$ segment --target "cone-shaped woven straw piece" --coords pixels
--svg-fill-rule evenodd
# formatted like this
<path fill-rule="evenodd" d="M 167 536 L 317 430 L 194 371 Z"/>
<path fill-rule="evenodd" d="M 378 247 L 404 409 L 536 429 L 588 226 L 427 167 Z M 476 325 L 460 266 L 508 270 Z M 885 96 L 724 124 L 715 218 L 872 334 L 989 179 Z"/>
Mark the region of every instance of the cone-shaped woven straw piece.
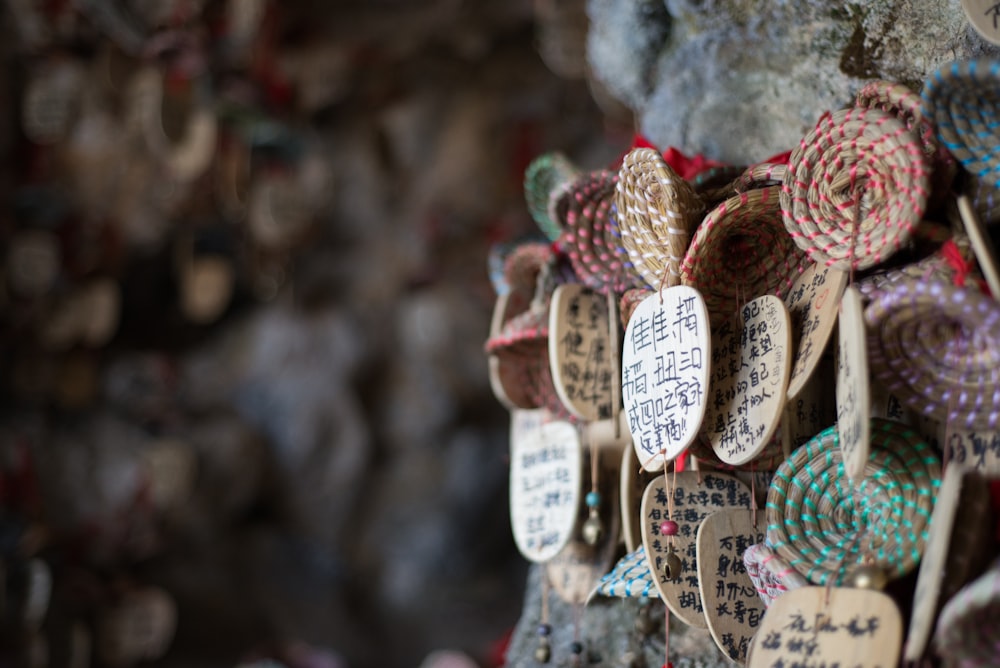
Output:
<path fill-rule="evenodd" d="M 995 187 L 1000 187 L 1000 129 L 997 125 L 997 116 L 1000 111 L 1000 62 L 975 60 L 952 63 L 934 72 L 926 82 L 922 95 L 924 116 L 934 124 L 938 138 L 971 175 L 984 180 Z"/>
<path fill-rule="evenodd" d="M 770 187 L 745 192 L 728 199 L 710 212 L 698 228 L 681 265 L 682 284 L 697 288 L 703 294 L 713 325 L 735 314 L 742 304 L 765 294 L 780 295 L 789 288 L 807 259 L 792 240 L 782 222 L 779 204 L 779 187 Z"/>
<path fill-rule="evenodd" d="M 641 147 L 626 155 L 620 170 L 616 199 L 617 220 L 623 244 L 637 273 L 651 287 L 678 285 L 680 281 L 679 265 L 687 248 L 691 233 L 700 221 L 704 206 L 690 184 L 676 174 L 655 150 Z"/>
<path fill-rule="evenodd" d="M 530 214 L 544 234 L 552 241 L 557 240 L 561 232 L 561 226 L 550 214 L 550 196 L 562 186 L 575 180 L 581 171 L 560 152 L 550 152 L 540 156 L 531 162 L 525 172 L 524 181 L 524 190 L 527 207 Z"/>
<path fill-rule="evenodd" d="M 792 152 L 782 189 L 781 204 L 785 225 L 797 244 L 815 262 L 843 270 L 868 268 L 886 260 L 907 242 L 913 229 L 922 219 L 928 195 L 929 171 L 920 140 L 894 117 L 878 109 L 853 108 L 836 112 L 823 118 Z"/>
<path fill-rule="evenodd" d="M 958 287 L 932 276 L 923 280 L 914 279 L 896 282 L 880 292 L 865 311 L 870 365 L 873 373 L 882 385 L 912 409 L 958 428 L 974 430 L 995 429 L 1000 425 L 1000 305 L 984 295 L 975 287 Z"/>
<path fill-rule="evenodd" d="M 835 425 L 825 430 L 796 450 L 776 471 L 767 498 L 767 543 L 792 567 L 814 584 L 841 584 L 852 567 L 869 559 L 890 578 L 898 578 L 912 571 L 918 563 L 927 539 L 929 521 L 940 482 L 940 465 L 932 449 L 915 431 L 898 422 L 871 418 L 871 452 L 862 479 L 853 482 L 846 477 Z"/>

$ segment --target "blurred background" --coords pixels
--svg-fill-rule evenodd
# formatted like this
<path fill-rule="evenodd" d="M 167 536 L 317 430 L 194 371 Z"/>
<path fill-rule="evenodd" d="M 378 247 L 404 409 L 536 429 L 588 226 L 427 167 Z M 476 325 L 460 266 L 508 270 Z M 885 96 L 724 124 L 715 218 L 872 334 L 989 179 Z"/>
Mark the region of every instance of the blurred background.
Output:
<path fill-rule="evenodd" d="M 495 296 L 486 271 L 489 246 L 533 231 L 521 188 L 525 165 L 541 152 L 558 148 L 587 169 L 611 163 L 632 141 L 632 118 L 588 76 L 584 0 L 282 0 L 6 0 L 0 8 L 0 171 L 0 665 L 227 666 L 272 660 L 290 668 L 418 666 L 435 649 L 459 649 L 480 666 L 497 665 L 504 639 L 519 617 L 527 567 L 511 540 L 507 504 L 507 414 L 490 393 L 483 347 Z"/>

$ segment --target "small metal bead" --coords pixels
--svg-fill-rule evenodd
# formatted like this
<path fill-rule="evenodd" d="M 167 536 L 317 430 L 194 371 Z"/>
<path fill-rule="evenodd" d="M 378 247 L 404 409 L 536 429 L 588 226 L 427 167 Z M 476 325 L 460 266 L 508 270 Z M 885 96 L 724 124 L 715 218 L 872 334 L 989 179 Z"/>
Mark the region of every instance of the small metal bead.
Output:
<path fill-rule="evenodd" d="M 863 589 L 882 590 L 888 583 L 888 578 L 885 572 L 877 566 L 871 565 L 859 565 L 852 570 L 847 576 L 845 584 L 850 587 Z"/>
<path fill-rule="evenodd" d="M 592 514 L 584 523 L 582 527 L 581 532 L 584 542 L 591 547 L 596 546 L 604 538 L 604 531 L 603 524 L 598 516 Z"/>
<path fill-rule="evenodd" d="M 548 663 L 551 657 L 551 651 L 549 646 L 546 642 L 537 647 L 534 654 L 535 660 L 539 663 Z"/>
<path fill-rule="evenodd" d="M 660 525 L 660 534 L 666 536 L 672 536 L 677 534 L 679 529 L 678 525 L 675 521 L 669 520 L 664 520 Z"/>
<path fill-rule="evenodd" d="M 671 548 L 665 557 L 662 566 L 663 573 L 669 581 L 675 581 L 679 580 L 681 576 L 682 564 L 681 560 Z"/>
<path fill-rule="evenodd" d="M 600 505 L 601 499 L 600 494 L 595 491 L 591 491 L 586 495 L 585 500 L 586 504 L 588 508 L 596 508 Z"/>

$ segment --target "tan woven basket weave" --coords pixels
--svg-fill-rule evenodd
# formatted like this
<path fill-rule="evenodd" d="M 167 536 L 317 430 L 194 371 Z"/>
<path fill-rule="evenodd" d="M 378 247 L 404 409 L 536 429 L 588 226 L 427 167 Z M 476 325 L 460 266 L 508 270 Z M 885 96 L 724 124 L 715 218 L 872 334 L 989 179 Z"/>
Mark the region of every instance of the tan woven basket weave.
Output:
<path fill-rule="evenodd" d="M 681 283 L 697 288 L 705 299 L 711 322 L 715 324 L 736 313 L 740 305 L 764 294 L 780 295 L 788 289 L 807 261 L 804 254 L 793 241 L 782 223 L 778 187 L 773 186 L 746 191 L 728 199 L 710 212 L 698 229 L 681 264 Z"/>
<path fill-rule="evenodd" d="M 813 261 L 842 270 L 869 268 L 884 261 L 906 244 L 914 227 L 920 222 L 925 210 L 929 187 L 929 170 L 922 143 L 898 120 L 882 110 L 855 108 L 835 112 L 823 118 L 792 152 L 782 188 L 781 205 L 785 226 L 797 244 Z"/>
<path fill-rule="evenodd" d="M 915 431 L 898 422 L 871 418 L 871 452 L 861 479 L 852 483 L 846 476 L 835 424 L 796 450 L 776 471 L 767 498 L 767 543 L 791 566 L 812 583 L 840 585 L 853 566 L 870 560 L 891 578 L 901 577 L 916 568 L 926 542 L 930 518 L 940 481 L 940 465 L 932 449 Z"/>
<path fill-rule="evenodd" d="M 924 154 L 932 171 L 930 180 L 931 188 L 931 198 L 928 203 L 928 209 L 935 209 L 946 199 L 957 172 L 957 163 L 954 157 L 938 142 L 931 122 L 923 116 L 920 96 L 908 87 L 899 83 L 879 80 L 867 83 L 856 95 L 856 106 L 879 109 L 897 117 L 921 142 Z"/>
<path fill-rule="evenodd" d="M 691 233 L 700 220 L 705 207 L 690 184 L 676 174 L 656 150 L 640 147 L 627 154 L 620 169 L 616 201 L 616 209 L 622 243 L 636 272 L 651 287 L 678 285 L 680 281 L 679 265 L 686 251 Z"/>
<path fill-rule="evenodd" d="M 959 287 L 935 277 L 920 280 L 912 279 L 899 281 L 881 290 L 865 311 L 871 370 L 880 383 L 913 410 L 959 428 L 976 430 L 1000 428 L 1000 305 L 973 287 Z"/>

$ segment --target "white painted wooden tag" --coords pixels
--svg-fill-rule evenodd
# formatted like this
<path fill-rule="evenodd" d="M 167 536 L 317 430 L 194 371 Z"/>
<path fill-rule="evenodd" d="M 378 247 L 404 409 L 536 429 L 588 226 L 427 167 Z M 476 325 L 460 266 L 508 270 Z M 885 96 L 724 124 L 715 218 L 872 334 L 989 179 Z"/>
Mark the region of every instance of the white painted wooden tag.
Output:
<path fill-rule="evenodd" d="M 908 634 L 903 653 L 904 661 L 917 661 L 923 656 L 934 630 L 941 607 L 969 580 L 978 573 L 977 567 L 989 558 L 988 544 L 993 536 L 991 520 L 989 491 L 985 479 L 978 472 L 969 470 L 954 462 L 950 462 L 941 481 L 930 522 L 928 537 L 921 560 L 915 588 Z"/>
<path fill-rule="evenodd" d="M 643 544 L 658 591 L 672 613 L 688 625 L 705 628 L 707 624 L 699 588 L 696 553 L 696 538 L 699 525 L 709 515 L 719 510 L 731 508 L 751 508 L 751 492 L 746 485 L 731 475 L 709 472 L 685 471 L 669 475 L 673 498 L 673 514 L 669 513 L 667 489 L 662 475 L 651 482 L 644 493 L 641 507 Z M 670 544 L 682 562 L 680 580 L 668 581 L 662 569 Z M 660 524 L 669 518 L 678 523 L 678 533 L 672 538 L 660 535 Z"/>
<path fill-rule="evenodd" d="M 565 284 L 557 287 L 553 292 L 549 314 L 549 362 L 556 392 L 565 408 L 573 415 L 586 421 L 608 420 L 612 418 L 613 386 L 616 381 L 612 369 L 612 354 L 607 310 L 604 298 L 578 284 Z"/>
<path fill-rule="evenodd" d="M 675 286 L 649 296 L 640 303 L 632 314 L 624 335 L 622 363 L 622 397 L 630 431 L 639 462 L 648 471 L 662 470 L 664 461 L 673 460 L 690 444 L 697 434 L 705 414 L 711 355 L 711 342 L 707 308 L 699 292 L 688 286 Z"/>
<path fill-rule="evenodd" d="M 786 592 L 773 601 L 752 643 L 747 668 L 767 668 L 799 666 L 837 666 L 853 668 L 895 668 L 899 658 L 902 628 L 900 613 L 891 597 L 877 590 L 846 588 L 804 587 Z"/>
<path fill-rule="evenodd" d="M 789 312 L 793 334 L 796 344 L 792 370 L 787 392 L 789 399 L 797 397 L 814 373 L 826 347 L 837 319 L 840 301 L 847 284 L 848 274 L 842 271 L 814 263 L 797 277 L 785 298 Z"/>
<path fill-rule="evenodd" d="M 862 476 L 870 451 L 871 394 L 863 313 L 863 303 L 861 293 L 854 286 L 847 288 L 841 301 L 839 324 L 836 389 L 838 440 L 842 453 L 847 476 L 852 480 L 857 480 Z"/>
<path fill-rule="evenodd" d="M 511 433 L 510 516 L 515 543 L 524 557 L 533 562 L 544 562 L 555 556 L 567 544 L 575 527 L 580 500 L 582 480 L 581 448 L 576 428 L 567 422 L 555 421 L 539 425 L 537 429 Z"/>
<path fill-rule="evenodd" d="M 760 624 L 766 608 L 746 570 L 742 555 L 748 546 L 765 541 L 766 522 L 763 510 L 756 512 L 756 527 L 754 527 L 755 511 L 743 509 L 724 509 L 707 516 L 701 524 L 697 536 L 697 568 L 700 592 L 708 628 L 718 647 L 731 659 L 739 663 L 745 662 L 749 645 Z"/>
<path fill-rule="evenodd" d="M 791 334 L 788 311 L 781 299 L 771 294 L 753 299 L 743 307 L 739 318 L 729 318 L 713 333 L 711 373 L 706 414 L 702 429 L 720 460 L 733 465 L 740 465 L 750 461 L 769 443 L 779 424 L 786 401 L 786 391 L 791 369 Z"/>
<path fill-rule="evenodd" d="M 1000 45 L 1000 8 L 995 0 L 961 0 L 961 4 L 969 21 L 978 34 L 984 39 L 994 45 Z"/>
<path fill-rule="evenodd" d="M 998 269 L 995 250 L 968 198 L 963 195 L 958 198 L 958 206 L 961 218 L 980 269 L 994 299 L 1000 300 L 1000 269 Z"/>

